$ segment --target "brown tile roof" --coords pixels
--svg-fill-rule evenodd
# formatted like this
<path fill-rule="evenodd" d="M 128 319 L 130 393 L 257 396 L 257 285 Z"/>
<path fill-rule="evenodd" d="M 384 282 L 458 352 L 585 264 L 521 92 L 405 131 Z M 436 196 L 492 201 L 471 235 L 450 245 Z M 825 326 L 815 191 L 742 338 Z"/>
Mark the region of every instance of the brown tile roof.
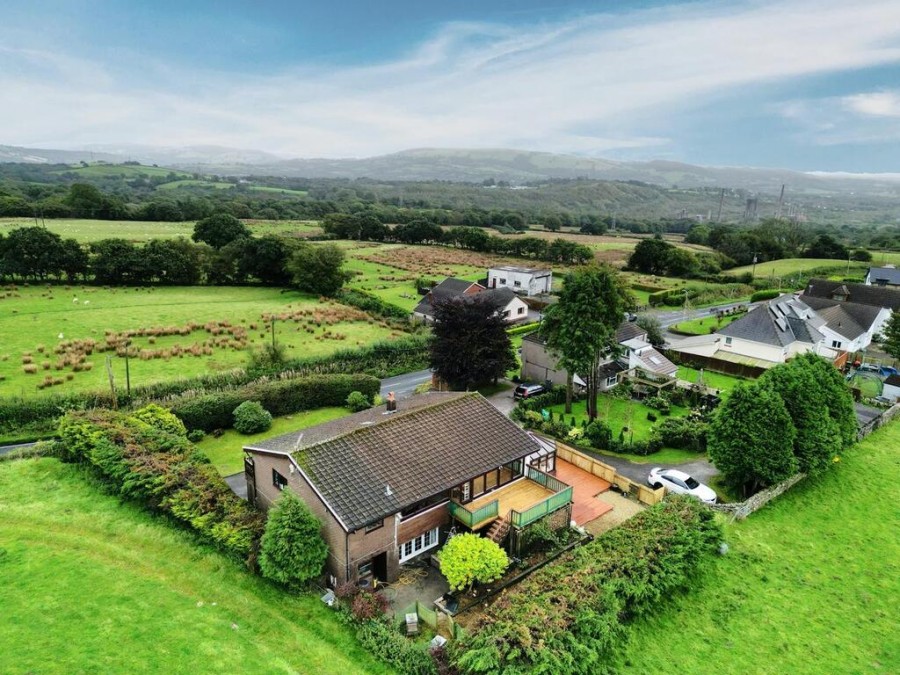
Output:
<path fill-rule="evenodd" d="M 539 450 L 537 443 L 478 393 L 433 393 L 398 402 L 398 413 L 383 415 L 383 408 L 366 411 L 308 429 L 258 443 L 256 448 L 290 453 L 350 532 L 358 529 L 426 498 L 447 490 L 476 475 Z"/>

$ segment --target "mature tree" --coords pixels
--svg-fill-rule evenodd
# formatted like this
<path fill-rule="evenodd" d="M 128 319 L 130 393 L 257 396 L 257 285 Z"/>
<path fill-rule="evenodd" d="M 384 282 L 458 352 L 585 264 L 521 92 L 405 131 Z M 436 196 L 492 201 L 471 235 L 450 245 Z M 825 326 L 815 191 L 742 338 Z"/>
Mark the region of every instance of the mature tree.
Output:
<path fill-rule="evenodd" d="M 836 411 L 834 417 L 830 406 L 831 400 L 823 380 L 822 371 L 808 358 L 795 357 L 792 361 L 772 368 L 760 378 L 759 382 L 771 387 L 784 401 L 797 432 L 794 442 L 794 452 L 801 471 L 812 474 L 818 473 L 826 469 L 835 457 L 844 447 L 845 434 L 837 417 L 841 411 Z"/>
<path fill-rule="evenodd" d="M 675 247 L 665 241 L 660 236 L 641 240 L 637 245 L 628 260 L 628 268 L 646 274 L 663 275 L 667 269 L 669 254 Z"/>
<path fill-rule="evenodd" d="M 561 220 L 558 215 L 552 214 L 548 214 L 543 219 L 543 224 L 545 229 L 550 231 L 555 232 L 559 231 L 561 227 Z"/>
<path fill-rule="evenodd" d="M 140 251 L 128 240 L 115 238 L 97 241 L 90 245 L 91 257 L 91 266 L 96 282 L 102 284 L 120 285 L 138 282 L 137 276 L 143 276 L 135 273 L 135 269 L 143 267 Z"/>
<path fill-rule="evenodd" d="M 486 293 L 441 300 L 434 304 L 434 319 L 433 338 L 430 348 L 430 364 L 439 378 L 456 390 L 467 390 L 475 386 L 501 378 L 517 364 L 510 339 L 503 319 L 499 313 L 499 303 Z"/>
<path fill-rule="evenodd" d="M 850 254 L 847 248 L 835 240 L 832 236 L 825 234 L 821 234 L 816 239 L 803 254 L 805 258 L 825 258 L 847 260 Z"/>
<path fill-rule="evenodd" d="M 885 351 L 896 359 L 900 359 L 900 311 L 893 311 L 890 318 L 883 331 L 883 344 Z"/>
<path fill-rule="evenodd" d="M 148 280 L 167 285 L 194 285 L 199 282 L 201 274 L 201 249 L 195 244 L 183 238 L 178 238 L 173 240 L 164 240 L 154 239 L 147 243 L 138 255 L 145 261 L 149 276 Z"/>
<path fill-rule="evenodd" d="M 643 315 L 638 317 L 636 323 L 647 332 L 647 340 L 655 347 L 660 347 L 666 343 L 663 334 L 663 330 L 660 321 L 655 316 L 649 315 Z"/>
<path fill-rule="evenodd" d="M 825 408 L 831 418 L 837 424 L 843 450 L 857 443 L 859 427 L 852 394 L 843 376 L 831 362 L 812 353 L 807 353 L 795 357 L 791 362 L 791 366 L 795 368 L 804 368 L 808 370 L 823 395 Z"/>
<path fill-rule="evenodd" d="M 559 359 L 559 363 L 568 373 L 566 412 L 571 413 L 571 379 L 577 372 L 587 385 L 587 410 L 589 421 L 597 417 L 597 397 L 600 377 L 599 368 L 616 346 L 614 336 L 626 310 L 633 308 L 634 301 L 624 282 L 614 269 L 607 267 L 588 266 L 577 269 L 566 276 L 558 301 L 546 311 L 542 330 L 547 338 L 547 346 Z"/>
<path fill-rule="evenodd" d="M 798 471 L 798 463 L 793 450 L 793 443 L 796 433 L 784 401 L 771 387 L 757 383 L 737 386 L 729 398 L 717 411 L 708 431 L 708 455 L 732 486 L 747 495 L 786 479 Z"/>
<path fill-rule="evenodd" d="M 7 273 L 17 275 L 23 278 L 40 279 L 59 274 L 62 270 L 63 244 L 60 236 L 41 227 L 34 226 L 12 229 L 6 238 L 3 248 L 3 266 Z"/>
<path fill-rule="evenodd" d="M 666 273 L 672 276 L 685 277 L 689 277 L 696 274 L 698 270 L 698 261 L 695 255 L 691 252 L 687 250 L 674 247 L 669 250 L 665 263 Z"/>
<path fill-rule="evenodd" d="M 240 257 L 238 263 L 239 276 L 244 277 L 249 276 L 257 278 L 266 285 L 289 286 L 292 276 L 286 267 L 290 257 L 291 251 L 288 241 L 281 237 L 273 235 L 266 235 L 262 237 L 241 240 Z"/>
<path fill-rule="evenodd" d="M 326 296 L 335 296 L 346 281 L 347 276 L 342 267 L 345 257 L 344 252 L 334 244 L 315 245 L 309 244 L 303 244 L 292 255 L 287 265 L 287 269 L 291 273 L 294 282 L 300 290 L 315 294 Z"/>
<path fill-rule="evenodd" d="M 77 277 L 86 275 L 88 270 L 89 258 L 87 252 L 77 240 L 69 238 L 62 241 L 59 256 L 59 260 L 60 270 L 65 274 L 67 279 L 70 283 L 75 281 Z"/>
<path fill-rule="evenodd" d="M 685 243 L 704 245 L 708 244 L 711 230 L 707 224 L 699 223 L 692 226 L 685 236 Z"/>
<path fill-rule="evenodd" d="M 219 213 L 199 221 L 195 224 L 192 239 L 196 242 L 204 242 L 216 249 L 220 249 L 230 243 L 241 238 L 249 238 L 251 234 L 250 230 L 242 222 L 232 215 Z"/>
<path fill-rule="evenodd" d="M 328 548 L 321 535 L 321 524 L 307 506 L 289 489 L 285 489 L 275 505 L 269 512 L 265 530 L 260 546 L 259 567 L 263 576 L 290 586 L 303 584 L 318 577 L 321 573 L 328 554 Z"/>
<path fill-rule="evenodd" d="M 504 550 L 497 544 L 491 540 L 473 533 L 464 533 L 453 537 L 448 541 L 440 552 L 441 570 L 452 590 L 468 590 L 476 583 L 489 583 L 501 577 L 509 565 L 509 560 Z"/>

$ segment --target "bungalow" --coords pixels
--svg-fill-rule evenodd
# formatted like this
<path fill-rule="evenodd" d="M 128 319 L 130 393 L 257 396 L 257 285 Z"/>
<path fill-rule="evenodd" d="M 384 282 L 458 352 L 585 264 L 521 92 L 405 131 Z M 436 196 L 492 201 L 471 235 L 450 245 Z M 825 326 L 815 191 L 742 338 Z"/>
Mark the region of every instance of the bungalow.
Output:
<path fill-rule="evenodd" d="M 469 297 L 485 294 L 498 304 L 498 312 L 507 323 L 514 323 L 528 318 L 528 306 L 509 288 L 486 289 L 481 284 L 451 277 L 446 279 L 431 289 L 412 311 L 413 318 L 426 323 L 434 323 L 434 304 L 440 301 L 460 297 Z"/>
<path fill-rule="evenodd" d="M 848 352 L 862 351 L 870 345 L 874 336 L 880 333 L 890 317 L 892 311 L 886 308 L 811 296 L 803 296 L 803 302 L 817 313 L 826 322 L 819 330 L 826 337 L 825 346 Z"/>
<path fill-rule="evenodd" d="M 508 540 L 512 546 L 522 528 L 547 515 L 559 513 L 561 524 L 567 525 L 571 517 L 572 488 L 547 473 L 556 470 L 555 450 L 550 452 L 477 393 L 428 393 L 401 402 L 399 410 L 388 412 L 383 405 L 304 430 L 268 439 L 244 448 L 249 501 L 268 509 L 284 489 L 294 490 L 320 519 L 329 551 L 326 568 L 336 582 L 397 579 L 401 564 L 437 548 L 446 538 L 451 526 L 473 531 L 485 531 L 497 542 Z"/>
<path fill-rule="evenodd" d="M 830 281 L 825 279 L 813 278 L 808 283 L 802 294 L 802 299 L 809 297 L 816 297 L 860 304 L 871 305 L 895 311 L 900 309 L 900 288 L 835 281 Z"/>
<path fill-rule="evenodd" d="M 503 266 L 488 269 L 487 288 L 510 288 L 516 293 L 531 296 L 550 293 L 552 286 L 552 271 L 547 269 L 530 268 L 511 266 Z"/>
<path fill-rule="evenodd" d="M 900 287 L 900 270 L 892 265 L 881 267 L 875 267 L 869 268 L 865 281 L 865 285 L 889 286 Z"/>

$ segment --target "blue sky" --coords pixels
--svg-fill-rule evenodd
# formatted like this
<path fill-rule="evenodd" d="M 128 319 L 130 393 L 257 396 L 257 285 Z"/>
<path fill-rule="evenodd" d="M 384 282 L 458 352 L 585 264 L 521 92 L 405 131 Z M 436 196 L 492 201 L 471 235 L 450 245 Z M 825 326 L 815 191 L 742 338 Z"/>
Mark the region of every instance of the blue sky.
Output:
<path fill-rule="evenodd" d="M 436 3 L 403 1 L 259 2 L 170 2 L 0 0 L 0 144 L 77 148 L 95 144 L 214 145 L 265 150 L 286 156 L 363 157 L 417 147 L 507 147 L 622 159 L 667 159 L 701 164 L 785 167 L 804 170 L 900 172 L 900 2 L 889 0 L 780 0 L 663 2 L 465 1 Z"/>

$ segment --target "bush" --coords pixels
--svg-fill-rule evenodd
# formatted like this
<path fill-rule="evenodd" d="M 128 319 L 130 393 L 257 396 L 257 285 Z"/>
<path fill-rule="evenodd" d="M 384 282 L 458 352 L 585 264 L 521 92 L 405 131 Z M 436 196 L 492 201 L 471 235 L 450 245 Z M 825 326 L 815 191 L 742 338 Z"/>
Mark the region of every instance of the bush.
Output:
<path fill-rule="evenodd" d="M 361 622 L 379 618 L 385 615 L 389 607 L 389 600 L 384 595 L 367 590 L 362 590 L 353 596 L 350 606 L 351 613 L 355 620 Z"/>
<path fill-rule="evenodd" d="M 562 534 L 554 531 L 549 522 L 549 518 L 545 517 L 529 526 L 525 530 L 522 535 L 522 544 L 525 550 L 529 552 L 538 552 L 549 551 L 558 548 L 563 540 Z"/>
<path fill-rule="evenodd" d="M 357 631 L 357 637 L 361 645 L 376 658 L 390 665 L 400 673 L 407 675 L 429 675 L 436 674 L 437 670 L 433 660 L 427 651 L 427 643 L 410 641 L 400 633 L 398 629 L 388 621 L 376 619 L 364 622 Z"/>
<path fill-rule="evenodd" d="M 388 319 L 408 321 L 409 317 L 409 312 L 401 307 L 388 303 L 374 295 L 368 293 L 357 289 L 345 289 L 340 292 L 337 299 L 341 302 L 355 307 L 372 315 L 378 316 Z"/>
<path fill-rule="evenodd" d="M 358 391 L 353 391 L 348 396 L 346 400 L 346 406 L 353 412 L 358 412 L 372 407 L 372 405 L 367 397 L 362 393 Z"/>
<path fill-rule="evenodd" d="M 169 410 L 158 405 L 154 404 L 150 404 L 132 413 L 132 417 L 140 420 L 161 431 L 181 436 L 187 436 L 187 431 L 182 421 Z"/>
<path fill-rule="evenodd" d="M 245 401 L 235 408 L 233 412 L 234 423 L 233 426 L 239 433 L 246 434 L 253 434 L 262 432 L 271 428 L 272 422 L 272 415 L 257 401 Z"/>
<path fill-rule="evenodd" d="M 446 578 L 451 589 L 460 590 L 470 588 L 476 583 L 489 583 L 501 577 L 508 566 L 509 562 L 507 555 L 499 545 L 490 540 L 471 533 L 464 533 L 454 537 L 445 544 L 440 553 L 441 571 Z"/>
<path fill-rule="evenodd" d="M 194 443 L 197 443 L 203 440 L 205 436 L 205 432 L 199 429 L 195 429 L 188 432 L 187 435 L 188 440 Z"/>
<path fill-rule="evenodd" d="M 322 525 L 302 500 L 289 490 L 283 490 L 274 508 L 270 510 L 260 548 L 259 567 L 263 576 L 289 586 L 295 586 L 307 583 L 320 575 L 328 555 L 328 549 L 320 533 Z"/>
<path fill-rule="evenodd" d="M 604 422 L 597 418 L 585 427 L 585 436 L 593 447 L 599 449 L 609 449 L 612 438 L 612 432 L 609 426 Z"/>
<path fill-rule="evenodd" d="M 693 413 L 686 417 L 665 419 L 661 424 L 654 428 L 654 437 L 659 440 L 660 444 L 667 447 L 687 449 L 697 452 L 706 451 L 708 424 L 698 415 Z"/>
<path fill-rule="evenodd" d="M 247 559 L 263 532 L 263 517 L 257 510 L 235 495 L 206 458 L 185 437 L 154 428 L 145 422 L 127 414 L 106 410 L 96 410 L 87 412 L 70 412 L 62 419 L 58 429 L 60 456 L 66 461 L 82 462 L 93 466 L 104 480 L 122 497 L 139 501 L 150 509 L 166 513 L 228 552 Z"/>
<path fill-rule="evenodd" d="M 694 576 L 720 544 L 723 535 L 712 511 L 693 498 L 675 495 L 631 518 L 627 522 L 540 569 L 489 606 L 454 650 L 454 664 L 466 673 L 511 672 L 578 673 L 607 672 L 610 661 L 624 643 L 624 621 L 656 607 L 679 589 L 689 588 Z"/>
<path fill-rule="evenodd" d="M 770 290 L 762 290 L 754 292 L 751 296 L 750 302 L 755 302 L 777 298 L 781 293 L 781 291 L 777 289 Z"/>
<path fill-rule="evenodd" d="M 650 408 L 657 410 L 663 415 L 667 415 L 671 412 L 669 400 L 662 396 L 656 396 L 654 397 L 649 397 L 643 401 L 644 405 Z"/>

